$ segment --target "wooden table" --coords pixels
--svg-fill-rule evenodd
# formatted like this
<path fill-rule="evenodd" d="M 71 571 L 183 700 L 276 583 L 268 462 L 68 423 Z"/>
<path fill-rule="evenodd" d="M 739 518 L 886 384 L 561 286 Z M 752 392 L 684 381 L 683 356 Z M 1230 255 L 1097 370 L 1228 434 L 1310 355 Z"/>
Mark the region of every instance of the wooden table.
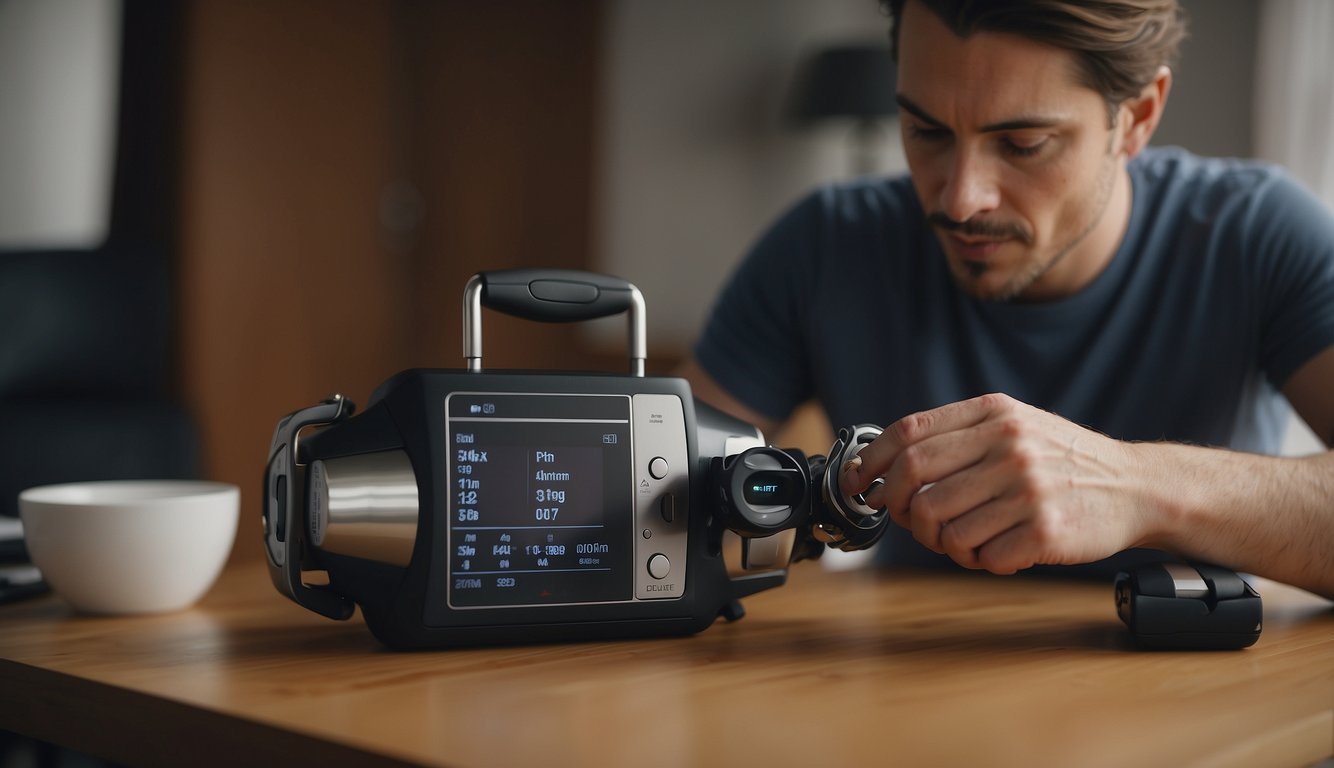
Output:
<path fill-rule="evenodd" d="M 814 564 L 800 564 L 786 587 L 748 599 L 745 620 L 715 626 L 692 638 L 415 653 L 389 652 L 378 646 L 360 621 L 333 623 L 290 604 L 270 587 L 261 562 L 232 567 L 200 605 L 186 612 L 157 617 L 91 618 L 76 616 L 55 596 L 0 607 L 0 727 L 135 765 L 265 765 L 288 759 L 309 765 L 591 766 L 824 765 L 1303 765 L 1334 753 L 1334 614 L 1328 601 L 1277 584 L 1262 582 L 1266 627 L 1257 645 L 1241 652 L 1147 652 L 1134 650 L 1114 612 L 1111 585 L 963 574 L 827 572 Z"/>

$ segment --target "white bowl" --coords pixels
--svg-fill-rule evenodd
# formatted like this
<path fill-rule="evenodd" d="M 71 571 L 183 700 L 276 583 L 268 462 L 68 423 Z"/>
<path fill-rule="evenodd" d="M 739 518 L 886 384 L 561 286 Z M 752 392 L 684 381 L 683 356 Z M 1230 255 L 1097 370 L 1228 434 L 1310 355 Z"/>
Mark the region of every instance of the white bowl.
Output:
<path fill-rule="evenodd" d="M 45 486 L 23 490 L 18 499 L 28 552 L 53 590 L 80 612 L 99 614 L 158 613 L 183 609 L 197 602 L 213 584 L 227 560 L 235 538 L 239 509 L 239 490 L 235 485 L 198 481 L 106 481 Z"/>

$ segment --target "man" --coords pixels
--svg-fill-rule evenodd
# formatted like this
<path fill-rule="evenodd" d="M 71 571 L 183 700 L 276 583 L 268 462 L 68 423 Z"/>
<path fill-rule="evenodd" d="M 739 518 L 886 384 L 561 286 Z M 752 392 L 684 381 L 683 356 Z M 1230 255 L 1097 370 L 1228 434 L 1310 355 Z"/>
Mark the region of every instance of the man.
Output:
<path fill-rule="evenodd" d="M 771 431 L 796 405 L 814 395 L 835 424 L 887 423 L 886 432 L 843 470 L 843 490 L 860 493 L 878 476 L 887 480 L 867 501 L 887 508 L 895 524 L 879 547 L 889 562 L 923 564 L 946 556 L 962 566 L 1007 574 L 1034 566 L 1091 563 L 1131 548 L 1149 547 L 1270 577 L 1334 598 L 1334 452 L 1302 458 L 1275 458 L 1290 405 L 1327 444 L 1334 443 L 1334 216 L 1278 170 L 1255 164 L 1201 159 L 1180 150 L 1147 149 L 1170 93 L 1172 60 L 1185 30 L 1175 0 L 971 2 L 967 0 L 890 1 L 909 178 L 861 180 L 821 190 L 792 209 L 759 241 L 722 294 L 686 372 L 699 397 Z"/>

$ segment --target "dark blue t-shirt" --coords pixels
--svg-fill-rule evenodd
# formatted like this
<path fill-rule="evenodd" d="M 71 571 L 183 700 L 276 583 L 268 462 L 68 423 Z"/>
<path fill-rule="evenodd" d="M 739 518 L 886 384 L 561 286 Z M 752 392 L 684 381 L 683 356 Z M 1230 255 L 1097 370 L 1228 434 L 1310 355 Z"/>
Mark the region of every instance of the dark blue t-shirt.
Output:
<path fill-rule="evenodd" d="M 1134 201 L 1126 235 L 1104 273 L 1075 295 L 1046 303 L 989 302 L 958 290 L 908 177 L 865 179 L 822 188 L 789 210 L 755 245 L 721 294 L 694 352 L 705 370 L 739 401 L 779 421 L 805 400 L 817 398 L 835 426 L 869 422 L 884 425 L 910 413 L 997 391 L 1120 439 L 1177 441 L 1270 453 L 1278 451 L 1291 409 L 1278 391 L 1297 368 L 1334 342 L 1334 218 L 1320 202 L 1277 168 L 1256 163 L 1200 158 L 1178 149 L 1148 149 L 1128 165 Z M 890 531 L 893 559 L 909 562 L 930 560 L 905 531 Z"/>

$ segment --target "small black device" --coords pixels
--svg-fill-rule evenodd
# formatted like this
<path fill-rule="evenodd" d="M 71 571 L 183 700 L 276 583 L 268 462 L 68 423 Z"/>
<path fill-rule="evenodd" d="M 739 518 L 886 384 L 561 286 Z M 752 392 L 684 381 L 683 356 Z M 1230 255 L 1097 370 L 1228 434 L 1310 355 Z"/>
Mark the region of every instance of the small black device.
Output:
<path fill-rule="evenodd" d="M 278 590 L 299 604 L 333 619 L 347 619 L 358 604 L 371 631 L 388 646 L 407 648 L 690 634 L 708 627 L 717 617 L 740 618 L 740 598 L 785 583 L 789 563 L 821 555 L 825 548 L 860 549 L 875 543 L 889 521 L 886 513 L 840 493 L 835 471 L 881 431 L 873 426 L 841 429 L 828 458 L 769 447 L 755 427 L 695 401 L 686 380 L 645 376 L 644 300 L 635 286 L 616 278 L 576 271 L 531 269 L 478 273 L 464 290 L 464 370 L 409 370 L 395 375 L 375 390 L 363 414 L 340 395 L 281 419 L 270 446 L 264 482 L 264 539 L 270 575 Z M 482 370 L 481 310 L 483 306 L 537 321 L 573 321 L 629 313 L 630 375 Z M 727 531 L 741 534 L 742 574 L 729 576 L 722 552 Z"/>
<path fill-rule="evenodd" d="M 1149 648 L 1172 649 L 1225 650 L 1249 647 L 1257 641 L 1262 630 L 1262 601 L 1256 590 L 1235 572 L 1213 565 L 1162 562 L 1145 565 L 1118 574 L 1115 580 L 1115 597 L 1118 614 L 1138 643 Z"/>

